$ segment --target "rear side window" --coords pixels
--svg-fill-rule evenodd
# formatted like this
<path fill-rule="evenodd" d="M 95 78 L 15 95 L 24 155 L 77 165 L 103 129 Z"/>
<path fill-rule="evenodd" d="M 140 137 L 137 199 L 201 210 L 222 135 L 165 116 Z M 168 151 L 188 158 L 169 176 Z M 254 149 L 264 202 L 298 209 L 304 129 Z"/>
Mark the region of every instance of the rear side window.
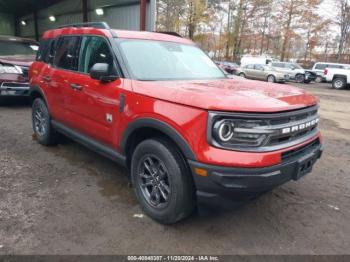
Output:
<path fill-rule="evenodd" d="M 255 67 L 256 70 L 263 70 L 264 68 L 262 65 L 256 64 Z"/>
<path fill-rule="evenodd" d="M 45 39 L 40 42 L 40 47 L 37 56 L 37 61 L 41 61 L 47 63 L 52 64 L 53 62 L 55 47 L 56 40 L 54 39 Z"/>
<path fill-rule="evenodd" d="M 320 70 L 322 70 L 326 68 L 327 67 L 329 66 L 326 64 L 317 64 L 315 67 L 315 69 Z"/>
<path fill-rule="evenodd" d="M 81 39 L 77 36 L 67 36 L 59 38 L 56 48 L 56 50 L 54 60 L 54 65 L 58 67 L 59 68 L 76 71 L 78 68 L 78 63 L 79 43 L 79 39 Z"/>
<path fill-rule="evenodd" d="M 47 51 L 48 47 L 49 40 L 45 39 L 44 39 L 40 41 L 40 45 L 36 58 L 37 61 L 43 61 L 45 56 L 46 56 Z"/>
<path fill-rule="evenodd" d="M 109 69 L 113 71 L 113 58 L 108 44 L 104 38 L 95 36 L 84 36 L 82 39 L 81 48 L 79 56 L 78 72 L 89 73 L 92 66 L 97 63 L 106 63 L 109 65 Z"/>
<path fill-rule="evenodd" d="M 272 63 L 272 66 L 275 67 L 283 68 L 286 66 L 282 63 Z"/>
<path fill-rule="evenodd" d="M 248 69 L 254 69 L 254 65 L 252 64 L 248 64 L 250 65 L 246 65 L 245 68 Z"/>

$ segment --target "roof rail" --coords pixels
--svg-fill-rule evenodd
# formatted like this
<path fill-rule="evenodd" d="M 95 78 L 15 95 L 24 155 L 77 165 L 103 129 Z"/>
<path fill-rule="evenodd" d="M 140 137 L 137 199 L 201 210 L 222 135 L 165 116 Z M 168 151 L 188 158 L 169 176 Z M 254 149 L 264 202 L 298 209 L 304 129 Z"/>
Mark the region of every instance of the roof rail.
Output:
<path fill-rule="evenodd" d="M 100 29 L 106 29 L 110 30 L 110 29 L 109 25 L 105 22 L 87 22 L 85 23 L 78 23 L 63 25 L 58 27 L 58 28 L 75 27 L 92 27 Z"/>
<path fill-rule="evenodd" d="M 183 37 L 179 34 L 178 33 L 169 31 L 170 32 L 166 31 L 156 31 L 156 33 L 159 33 L 166 34 L 178 37 L 182 37 L 181 38 Z"/>

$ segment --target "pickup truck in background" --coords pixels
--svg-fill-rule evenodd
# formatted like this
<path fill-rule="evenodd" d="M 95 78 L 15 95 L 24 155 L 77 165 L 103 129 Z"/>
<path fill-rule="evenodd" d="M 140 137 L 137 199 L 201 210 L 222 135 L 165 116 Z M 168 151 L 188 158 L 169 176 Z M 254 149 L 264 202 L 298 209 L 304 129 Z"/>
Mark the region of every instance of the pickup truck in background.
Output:
<path fill-rule="evenodd" d="M 347 87 L 350 83 L 350 64 L 348 67 L 340 68 L 325 68 L 324 73 L 324 75 L 326 82 L 330 82 L 332 83 L 332 87 L 336 89 L 343 89 Z"/>

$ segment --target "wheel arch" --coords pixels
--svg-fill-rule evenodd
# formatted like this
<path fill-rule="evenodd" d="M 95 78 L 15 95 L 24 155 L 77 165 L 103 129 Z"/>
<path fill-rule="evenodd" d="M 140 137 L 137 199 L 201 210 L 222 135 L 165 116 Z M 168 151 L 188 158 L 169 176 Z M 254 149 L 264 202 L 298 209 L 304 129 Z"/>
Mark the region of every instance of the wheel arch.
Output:
<path fill-rule="evenodd" d="M 272 73 L 271 73 L 267 75 L 266 79 L 267 81 L 270 76 L 274 77 L 275 81 L 277 79 L 275 75 Z"/>
<path fill-rule="evenodd" d="M 337 78 L 344 78 L 347 82 L 347 75 L 338 74 L 334 74 L 336 75 L 333 75 L 333 79 L 332 80 L 336 79 Z"/>
<path fill-rule="evenodd" d="M 195 155 L 189 144 L 177 130 L 168 124 L 162 121 L 156 119 L 150 118 L 142 118 L 135 121 L 129 124 L 122 136 L 120 144 L 121 153 L 126 156 L 127 160 L 127 166 L 130 167 L 131 159 L 132 154 L 138 144 L 144 140 L 149 138 L 162 136 L 166 138 L 175 145 L 182 155 L 187 159 L 196 159 Z"/>
<path fill-rule="evenodd" d="M 36 86 L 34 86 L 30 88 L 29 95 L 31 100 L 31 104 L 36 98 L 42 98 L 47 106 L 48 106 L 47 100 L 45 95 L 43 91 L 42 91 L 40 87 Z"/>

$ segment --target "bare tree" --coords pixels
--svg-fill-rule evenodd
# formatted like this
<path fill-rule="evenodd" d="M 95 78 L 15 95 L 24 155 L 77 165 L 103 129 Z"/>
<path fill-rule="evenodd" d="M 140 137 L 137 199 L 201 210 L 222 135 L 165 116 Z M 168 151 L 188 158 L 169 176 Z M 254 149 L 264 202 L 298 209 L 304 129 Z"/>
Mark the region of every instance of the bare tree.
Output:
<path fill-rule="evenodd" d="M 346 44 L 348 40 L 350 37 L 350 4 L 348 0 L 337 0 L 338 11 L 337 24 L 339 25 L 340 29 L 340 35 L 338 48 L 337 61 L 339 62 L 346 49 Z"/>

